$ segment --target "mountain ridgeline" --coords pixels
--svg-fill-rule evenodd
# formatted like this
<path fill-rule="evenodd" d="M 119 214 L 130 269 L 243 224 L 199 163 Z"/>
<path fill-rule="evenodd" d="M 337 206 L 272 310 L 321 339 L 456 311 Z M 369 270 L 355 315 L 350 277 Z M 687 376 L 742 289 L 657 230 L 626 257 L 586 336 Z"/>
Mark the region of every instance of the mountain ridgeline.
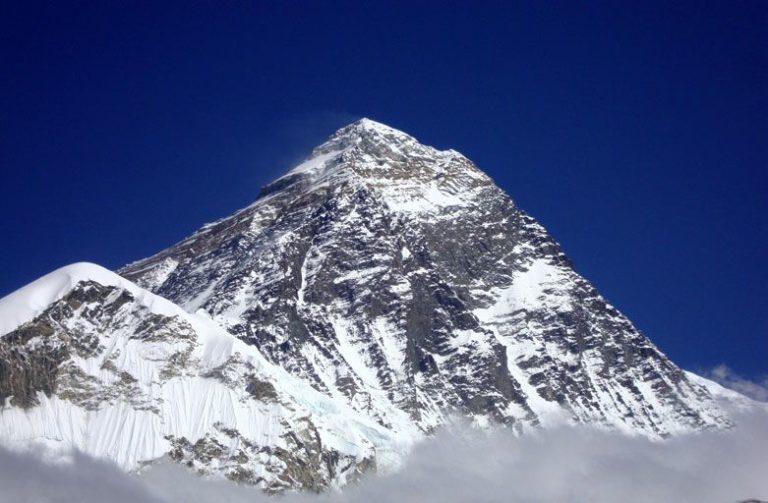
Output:
<path fill-rule="evenodd" d="M 339 130 L 300 164 L 262 189 L 255 203 L 201 229 L 175 245 L 113 273 L 86 263 L 59 270 L 0 301 L 0 397 L 3 401 L 0 437 L 7 442 L 41 440 L 56 445 L 73 445 L 134 470 L 165 455 L 198 471 L 258 485 L 271 493 L 289 489 L 317 490 L 344 485 L 366 471 L 395 469 L 412 444 L 458 415 L 480 426 L 500 423 L 521 433 L 564 423 L 586 423 L 656 438 L 698 430 L 729 427 L 731 421 L 712 397 L 716 386 L 677 367 L 575 271 L 557 242 L 471 161 L 456 151 L 426 147 L 409 135 L 365 118 Z"/>

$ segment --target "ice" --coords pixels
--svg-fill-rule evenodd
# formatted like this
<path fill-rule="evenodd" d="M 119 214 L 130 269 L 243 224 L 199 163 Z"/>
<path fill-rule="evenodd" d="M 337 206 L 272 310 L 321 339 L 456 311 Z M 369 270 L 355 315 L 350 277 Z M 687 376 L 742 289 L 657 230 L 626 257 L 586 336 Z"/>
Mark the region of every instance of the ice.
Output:
<path fill-rule="evenodd" d="M 195 336 L 190 368 L 180 375 L 164 379 L 160 371 L 173 353 L 184 346 L 176 341 L 147 342 L 134 338 L 131 326 L 122 326 L 113 332 L 102 334 L 103 354 L 96 358 L 73 358 L 73 362 L 94 380 L 105 383 L 115 382 L 115 375 L 104 368 L 103 362 L 110 360 L 117 370 L 133 376 L 146 407 L 120 397 L 102 403 L 95 409 L 86 409 L 69 400 L 38 393 L 39 404 L 27 410 L 17 407 L 3 407 L 0 411 L 0 438 L 5 443 L 23 445 L 42 440 L 50 448 L 63 449 L 76 447 L 91 455 L 110 458 L 126 469 L 133 470 L 166 454 L 172 446 L 168 438 L 185 438 L 192 443 L 223 428 L 236 430 L 245 438 L 260 445 L 286 447 L 284 437 L 287 432 L 300 427 L 301 417 L 313 418 L 324 445 L 361 459 L 382 452 L 383 470 L 400 460 L 418 435 L 403 436 L 408 428 L 401 429 L 398 436 L 348 406 L 313 389 L 306 383 L 267 361 L 256 347 L 245 344 L 224 330 L 204 312 L 190 313 L 95 264 L 81 263 L 62 268 L 4 298 L 1 303 L 3 319 L 6 332 L 31 319 L 49 304 L 64 295 L 81 281 L 88 281 L 125 290 L 134 296 L 137 302 L 152 312 L 181 319 L 193 328 Z M 237 362 L 234 375 L 258 374 L 262 379 L 273 383 L 282 397 L 280 402 L 270 404 L 252 399 L 243 387 L 233 387 L 218 379 L 207 377 L 208 373 L 234 358 Z"/>

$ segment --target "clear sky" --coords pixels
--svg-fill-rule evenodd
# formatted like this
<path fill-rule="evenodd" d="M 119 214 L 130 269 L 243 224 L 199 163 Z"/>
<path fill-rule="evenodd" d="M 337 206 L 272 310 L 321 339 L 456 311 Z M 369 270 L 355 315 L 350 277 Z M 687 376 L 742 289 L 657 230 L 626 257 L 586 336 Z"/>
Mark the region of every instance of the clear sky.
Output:
<path fill-rule="evenodd" d="M 399 128 L 434 146 L 457 149 L 472 159 L 559 240 L 579 270 L 677 362 L 696 371 L 724 362 L 747 377 L 768 373 L 768 3 L 740 0 L 736 2 L 463 2 L 178 2 L 3 2 L 0 8 L 0 296 L 57 267 L 83 259 L 114 268 L 164 248 L 201 226 L 251 202 L 261 187 L 339 127 L 363 115 Z"/>

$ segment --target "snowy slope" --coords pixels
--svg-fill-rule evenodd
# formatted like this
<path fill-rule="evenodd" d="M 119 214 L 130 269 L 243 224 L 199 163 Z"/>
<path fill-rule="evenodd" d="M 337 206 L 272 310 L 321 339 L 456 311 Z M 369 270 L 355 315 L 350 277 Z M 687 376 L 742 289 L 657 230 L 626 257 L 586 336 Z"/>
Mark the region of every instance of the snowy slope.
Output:
<path fill-rule="evenodd" d="M 265 357 L 332 398 L 344 402 L 395 431 L 402 427 L 400 412 L 405 412 L 425 432 L 442 424 L 451 410 L 472 416 L 480 425 L 494 420 L 521 429 L 565 421 L 590 422 L 656 437 L 730 424 L 706 388 L 680 370 L 576 272 L 557 243 L 466 157 L 453 150 L 441 151 L 421 144 L 409 135 L 365 118 L 336 132 L 304 162 L 264 188 L 254 204 L 201 229 L 182 242 L 121 270 L 121 274 L 192 311 L 201 308 L 238 338 L 261 349 Z"/>
<path fill-rule="evenodd" d="M 187 313 L 177 306 L 96 265 L 82 263 L 59 269 L 1 300 L 0 311 L 4 331 L 0 344 L 0 397 L 4 405 L 0 413 L 0 439 L 5 443 L 43 442 L 51 446 L 78 448 L 93 455 L 109 457 L 129 470 L 167 455 L 200 471 L 258 484 L 269 492 L 287 488 L 318 489 L 343 483 L 374 467 L 386 468 L 396 464 L 414 437 L 405 435 L 398 437 L 340 402 L 333 401 L 264 359 L 256 348 L 239 341 L 204 315 Z"/>

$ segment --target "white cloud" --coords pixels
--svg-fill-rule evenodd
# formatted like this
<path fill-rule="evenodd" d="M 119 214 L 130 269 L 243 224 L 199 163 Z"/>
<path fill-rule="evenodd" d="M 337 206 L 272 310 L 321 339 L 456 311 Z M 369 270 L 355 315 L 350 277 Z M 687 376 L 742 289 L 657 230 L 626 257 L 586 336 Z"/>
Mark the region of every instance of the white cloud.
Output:
<path fill-rule="evenodd" d="M 127 475 L 114 465 L 73 451 L 70 462 L 55 462 L 45 461 L 39 452 L 17 452 L 0 447 L 0 502 L 34 503 L 92 503 L 99 502 L 122 503 L 166 503 L 152 494 L 151 490 L 141 481 Z"/>
<path fill-rule="evenodd" d="M 768 375 L 763 376 L 760 381 L 753 381 L 742 377 L 737 374 L 725 364 L 722 364 L 717 366 L 709 372 L 702 374 L 706 377 L 717 382 L 723 386 L 738 392 L 755 400 L 768 402 Z"/>
<path fill-rule="evenodd" d="M 278 499 L 266 497 L 254 489 L 225 482 L 203 481 L 175 465 L 161 464 L 152 468 L 139 478 L 123 475 L 111 465 L 77 455 L 70 466 L 48 465 L 35 456 L 0 451 L 0 501 L 41 502 L 79 501 L 85 503 L 108 501 L 216 503 L 264 502 L 303 503 L 347 502 L 356 503 L 419 502 L 591 502 L 734 502 L 752 498 L 768 499 L 768 414 L 761 412 L 738 417 L 739 427 L 727 432 L 712 432 L 679 437 L 663 442 L 652 442 L 642 438 L 632 438 L 585 427 L 564 428 L 518 438 L 506 430 L 479 431 L 459 428 L 444 432 L 416 447 L 402 470 L 389 476 L 372 476 L 343 492 L 324 495 L 291 495 Z"/>

